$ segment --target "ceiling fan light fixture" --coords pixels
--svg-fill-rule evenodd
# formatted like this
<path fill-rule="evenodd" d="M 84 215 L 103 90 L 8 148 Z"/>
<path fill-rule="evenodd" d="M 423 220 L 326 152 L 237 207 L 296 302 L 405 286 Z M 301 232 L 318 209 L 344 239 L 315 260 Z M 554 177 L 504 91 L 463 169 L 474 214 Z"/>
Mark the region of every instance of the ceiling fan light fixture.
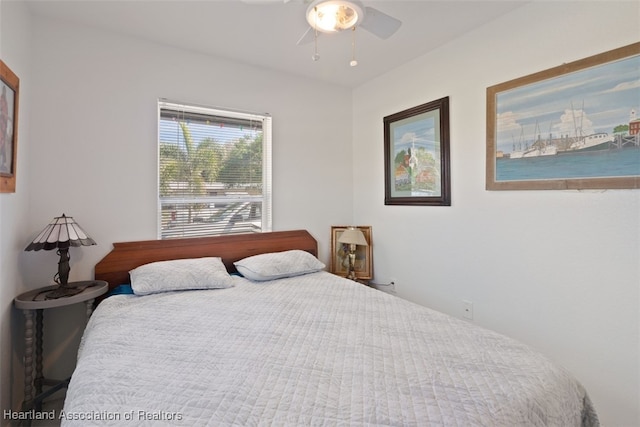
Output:
<path fill-rule="evenodd" d="M 350 29 L 363 19 L 364 15 L 363 9 L 354 2 L 342 0 L 319 0 L 312 3 L 307 10 L 307 20 L 311 27 L 319 31 L 330 33 Z"/>

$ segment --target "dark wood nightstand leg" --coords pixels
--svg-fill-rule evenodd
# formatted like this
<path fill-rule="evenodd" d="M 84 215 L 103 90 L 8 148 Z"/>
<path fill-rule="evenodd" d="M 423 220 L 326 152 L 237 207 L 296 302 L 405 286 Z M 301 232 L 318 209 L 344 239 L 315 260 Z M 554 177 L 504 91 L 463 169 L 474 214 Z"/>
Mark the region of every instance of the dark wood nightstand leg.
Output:
<path fill-rule="evenodd" d="M 42 393 L 42 385 L 44 381 L 44 376 L 42 373 L 42 347 L 43 323 L 42 319 L 44 310 L 36 310 L 36 377 L 34 381 L 34 385 L 36 390 L 36 397 Z M 42 411 L 42 401 L 35 402 L 35 408 L 38 412 Z"/>
<path fill-rule="evenodd" d="M 36 332 L 35 341 L 36 345 L 35 350 L 36 357 L 35 364 L 35 378 L 34 382 L 35 390 L 35 394 L 38 395 L 42 393 L 43 381 L 43 310 L 39 308 L 36 312 Z M 40 407 L 35 409 L 40 410 Z"/>
<path fill-rule="evenodd" d="M 25 395 L 23 405 L 23 410 L 29 410 L 33 402 L 34 393 L 33 386 L 33 351 L 34 347 L 33 330 L 33 310 L 25 309 L 23 313 L 25 317 L 25 325 L 24 336 L 25 344 L 24 367 L 25 371 L 24 384 Z"/>

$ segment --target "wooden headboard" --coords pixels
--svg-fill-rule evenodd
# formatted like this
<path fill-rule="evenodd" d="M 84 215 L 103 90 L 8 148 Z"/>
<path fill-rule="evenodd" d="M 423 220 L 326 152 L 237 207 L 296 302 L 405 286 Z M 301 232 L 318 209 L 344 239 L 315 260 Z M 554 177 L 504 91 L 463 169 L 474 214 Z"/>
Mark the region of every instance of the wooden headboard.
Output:
<path fill-rule="evenodd" d="M 210 256 L 221 257 L 227 269 L 231 273 L 236 271 L 233 263 L 248 256 L 272 252 L 278 252 L 294 249 L 304 250 L 317 257 L 317 241 L 305 230 L 286 231 L 217 236 L 213 237 L 155 240 L 113 243 L 114 249 L 95 265 L 95 279 L 107 281 L 110 289 L 125 283 L 130 283 L 129 271 L 141 265 L 153 262 L 177 259 L 204 257 Z"/>

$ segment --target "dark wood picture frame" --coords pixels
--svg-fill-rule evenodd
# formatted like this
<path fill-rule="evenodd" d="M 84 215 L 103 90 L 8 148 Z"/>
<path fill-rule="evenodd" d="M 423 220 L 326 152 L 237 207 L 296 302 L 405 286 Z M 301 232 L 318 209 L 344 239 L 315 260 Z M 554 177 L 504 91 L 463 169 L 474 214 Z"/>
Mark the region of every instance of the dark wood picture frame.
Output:
<path fill-rule="evenodd" d="M 487 88 L 486 190 L 552 190 L 575 189 L 640 189 L 640 121 L 637 117 L 640 88 L 636 83 L 640 78 L 640 46 L 639 42 L 499 84 Z"/>
<path fill-rule="evenodd" d="M 16 177 L 18 120 L 19 90 L 19 79 L 9 68 L 4 62 L 0 60 L 0 193 L 14 193 L 16 188 Z"/>
<path fill-rule="evenodd" d="M 449 97 L 445 97 L 384 117 L 384 137 L 385 205 L 447 206 L 451 206 L 450 168 Z"/>

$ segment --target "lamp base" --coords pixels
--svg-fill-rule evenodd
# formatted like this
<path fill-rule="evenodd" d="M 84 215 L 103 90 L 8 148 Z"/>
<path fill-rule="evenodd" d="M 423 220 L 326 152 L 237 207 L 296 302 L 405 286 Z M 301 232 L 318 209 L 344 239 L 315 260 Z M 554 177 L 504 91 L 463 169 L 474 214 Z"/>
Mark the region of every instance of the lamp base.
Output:
<path fill-rule="evenodd" d="M 71 284 L 67 284 L 65 285 L 60 285 L 55 289 L 46 293 L 45 295 L 45 299 L 56 299 L 66 297 L 70 297 L 78 294 L 82 292 L 86 289 L 88 285 L 84 284 L 78 286 L 74 286 Z"/>
<path fill-rule="evenodd" d="M 352 244 L 351 247 L 350 251 L 348 255 L 349 260 L 349 264 L 348 273 L 346 277 L 351 280 L 356 280 L 355 263 L 355 245 Z"/>

